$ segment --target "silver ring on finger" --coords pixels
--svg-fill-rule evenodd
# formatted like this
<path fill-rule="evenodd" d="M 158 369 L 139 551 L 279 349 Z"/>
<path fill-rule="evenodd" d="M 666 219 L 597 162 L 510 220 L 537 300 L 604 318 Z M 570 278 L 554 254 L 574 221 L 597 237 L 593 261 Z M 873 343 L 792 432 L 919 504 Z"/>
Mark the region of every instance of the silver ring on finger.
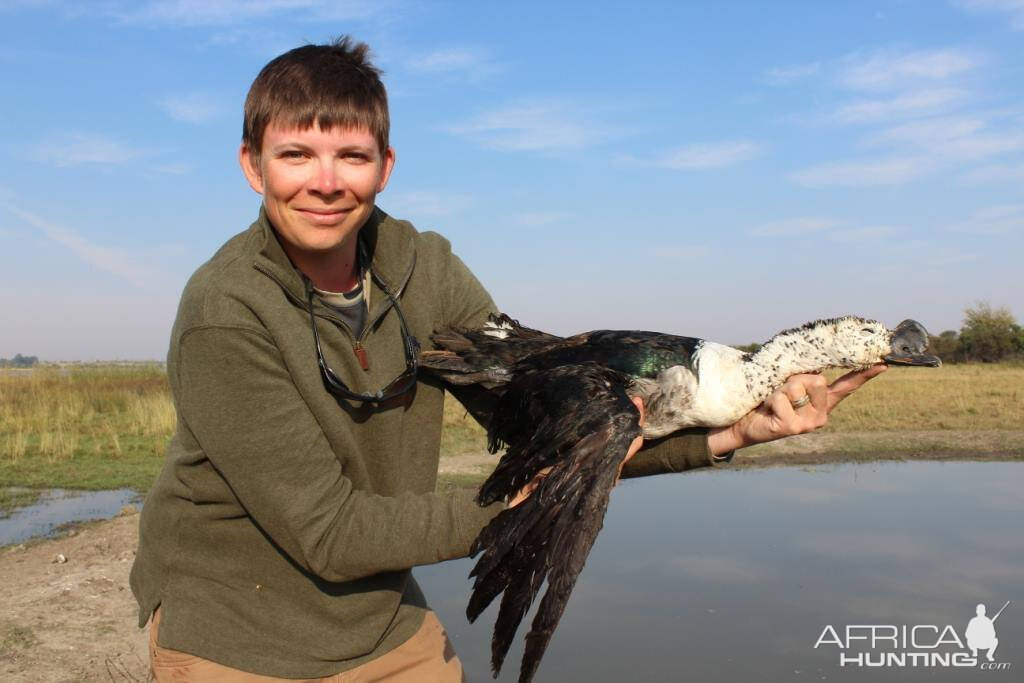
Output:
<path fill-rule="evenodd" d="M 791 404 L 794 409 L 798 409 L 807 405 L 811 402 L 811 397 L 807 394 L 806 394 L 795 400 L 791 400 Z"/>

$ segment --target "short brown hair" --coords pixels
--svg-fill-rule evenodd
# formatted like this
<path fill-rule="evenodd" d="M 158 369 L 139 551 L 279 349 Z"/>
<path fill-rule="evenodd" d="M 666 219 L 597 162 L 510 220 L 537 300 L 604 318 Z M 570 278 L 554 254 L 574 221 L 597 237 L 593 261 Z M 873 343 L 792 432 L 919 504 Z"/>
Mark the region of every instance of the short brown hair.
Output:
<path fill-rule="evenodd" d="M 388 147 L 389 119 L 386 89 L 380 79 L 380 71 L 370 62 L 368 45 L 343 36 L 326 45 L 308 45 L 293 49 L 275 58 L 262 69 L 253 83 L 245 101 L 242 141 L 254 158 L 259 159 L 264 132 L 270 123 L 305 130 L 316 124 L 324 130 L 339 126 L 345 128 L 366 128 L 374 135 L 383 156 Z"/>

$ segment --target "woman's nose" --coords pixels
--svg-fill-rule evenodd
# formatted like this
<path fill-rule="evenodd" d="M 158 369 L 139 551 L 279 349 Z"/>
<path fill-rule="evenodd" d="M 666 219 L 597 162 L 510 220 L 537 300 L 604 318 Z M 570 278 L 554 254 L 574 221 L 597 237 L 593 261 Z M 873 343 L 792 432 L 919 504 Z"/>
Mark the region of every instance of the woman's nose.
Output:
<path fill-rule="evenodd" d="M 344 191 L 344 182 L 341 174 L 333 162 L 320 162 L 312 189 L 314 191 L 320 194 L 330 195 L 339 193 Z"/>

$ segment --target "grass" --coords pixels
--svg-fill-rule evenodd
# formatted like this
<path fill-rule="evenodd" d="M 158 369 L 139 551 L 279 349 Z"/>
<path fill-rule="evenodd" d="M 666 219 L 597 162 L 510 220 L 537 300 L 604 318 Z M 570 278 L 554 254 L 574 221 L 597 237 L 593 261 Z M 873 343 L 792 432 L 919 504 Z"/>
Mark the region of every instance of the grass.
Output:
<path fill-rule="evenodd" d="M 441 444 L 441 452 L 443 456 L 458 456 L 476 454 L 486 452 L 486 434 L 483 429 L 449 393 L 445 398 Z"/>
<path fill-rule="evenodd" d="M 41 368 L 28 373 L 0 373 L 0 487 L 20 486 L 34 488 L 51 487 L 97 489 L 129 487 L 146 491 L 160 468 L 167 443 L 175 423 L 175 412 L 170 399 L 166 375 L 162 367 L 153 365 L 85 367 L 69 371 L 58 368 Z"/>
<path fill-rule="evenodd" d="M 162 465 L 163 456 L 175 423 L 165 370 L 159 365 L 40 368 L 30 372 L 0 372 L 0 487 L 104 489 L 129 487 L 145 493 Z M 984 443 L 990 452 L 1024 453 L 1024 364 L 948 365 L 938 369 L 891 368 L 838 408 L 823 431 L 824 442 L 843 452 L 907 451 L 905 441 L 917 449 L 947 450 Z M 446 401 L 441 453 L 453 464 L 462 456 L 478 456 L 486 451 L 484 432 L 454 399 Z M 453 467 L 442 478 L 441 487 L 471 485 L 481 479 L 473 458 L 461 458 L 468 467 Z M 33 492 L 0 494 L 0 511 L 32 500 Z"/>
<path fill-rule="evenodd" d="M 824 429 L 825 432 L 856 432 L 954 430 L 976 431 L 1024 429 L 1024 366 L 1007 364 L 967 365 L 961 364 L 930 368 L 890 367 L 888 371 L 871 381 L 837 409 Z M 830 372 L 827 376 L 831 379 L 842 373 Z"/>
<path fill-rule="evenodd" d="M 10 623 L 0 624 L 0 655 L 18 649 L 25 650 L 38 644 L 39 640 L 35 633 L 30 628 Z"/>

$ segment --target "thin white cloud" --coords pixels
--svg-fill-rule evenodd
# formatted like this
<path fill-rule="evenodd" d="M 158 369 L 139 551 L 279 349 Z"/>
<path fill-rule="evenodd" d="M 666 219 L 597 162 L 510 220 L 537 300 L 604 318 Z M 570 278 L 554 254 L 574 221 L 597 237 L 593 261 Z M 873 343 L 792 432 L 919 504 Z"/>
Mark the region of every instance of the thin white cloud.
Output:
<path fill-rule="evenodd" d="M 895 226 L 883 225 L 853 226 L 844 221 L 817 217 L 806 217 L 773 221 L 757 226 L 747 231 L 750 236 L 771 238 L 788 237 L 799 237 L 809 235 L 819 235 L 837 243 L 851 245 L 873 242 L 883 238 L 899 234 L 906 231 Z"/>
<path fill-rule="evenodd" d="M 842 223 L 832 219 L 817 217 L 802 217 L 768 222 L 757 226 L 747 231 L 750 235 L 760 237 L 798 236 L 821 232 L 838 227 Z"/>
<path fill-rule="evenodd" d="M 515 103 L 485 111 L 469 119 L 446 126 L 448 132 L 467 139 L 481 147 L 503 151 L 549 152 L 583 149 L 603 142 L 614 136 L 613 130 L 610 126 L 594 121 L 581 105 L 562 100 L 535 100 Z"/>
<path fill-rule="evenodd" d="M 709 245 L 662 246 L 654 246 L 643 250 L 644 258 L 672 262 L 677 264 L 682 263 L 695 263 L 700 261 L 705 262 L 715 258 L 721 259 L 721 255 L 716 253 Z"/>
<path fill-rule="evenodd" d="M 171 175 L 183 175 L 190 172 L 195 168 L 194 165 L 182 162 L 173 162 L 157 165 L 154 170 L 160 173 Z"/>
<path fill-rule="evenodd" d="M 512 217 L 514 221 L 522 225 L 533 227 L 537 227 L 559 223 L 563 223 L 572 217 L 572 213 L 561 211 L 537 211 L 535 212 L 526 212 L 514 215 Z"/>
<path fill-rule="evenodd" d="M 840 88 L 858 91 L 904 90 L 910 92 L 944 87 L 955 78 L 963 76 L 988 62 L 986 55 L 978 51 L 957 47 L 947 47 L 935 49 L 914 51 L 900 48 L 887 48 L 855 51 L 836 59 L 787 67 L 777 67 L 766 70 L 762 80 L 773 85 L 785 85 L 821 76 Z M 856 116 L 863 113 L 854 108 L 848 115 Z M 868 105 L 867 114 L 871 114 L 875 105 Z M 909 101 L 895 104 L 906 106 L 914 104 Z"/>
<path fill-rule="evenodd" d="M 767 69 L 763 75 L 763 81 L 770 85 L 788 85 L 795 82 L 807 79 L 818 74 L 822 71 L 822 65 L 820 61 L 810 63 L 785 67 L 775 67 Z"/>
<path fill-rule="evenodd" d="M 967 10 L 980 13 L 982 12 L 1001 13 L 1008 16 L 1012 30 L 1024 31 L 1024 0 L 953 0 L 953 4 Z"/>
<path fill-rule="evenodd" d="M 717 168 L 734 165 L 755 158 L 761 151 L 760 145 L 749 141 L 723 141 L 719 142 L 684 145 L 671 150 L 660 160 L 659 165 L 669 168 L 682 170 L 695 169 Z"/>
<path fill-rule="evenodd" d="M 479 49 L 460 47 L 439 49 L 412 57 L 407 62 L 407 69 L 420 74 L 466 78 L 473 81 L 480 80 L 500 72 L 503 68 L 484 51 Z"/>
<path fill-rule="evenodd" d="M 960 161 L 980 161 L 995 156 L 1003 155 L 1024 150 L 1024 130 L 1017 132 L 1002 132 L 968 136 L 951 141 L 947 147 L 938 150 L 943 156 Z"/>
<path fill-rule="evenodd" d="M 429 73 L 438 73 L 452 71 L 460 71 L 473 68 L 483 59 L 478 51 L 462 48 L 448 48 L 433 51 L 410 59 L 408 65 L 412 70 Z"/>
<path fill-rule="evenodd" d="M 466 195 L 418 190 L 405 192 L 387 193 L 381 196 L 380 203 L 389 213 L 399 218 L 408 218 L 413 220 L 423 217 L 429 217 L 433 218 L 453 215 L 464 211 L 472 202 L 472 198 Z"/>
<path fill-rule="evenodd" d="M 833 241 L 840 243 L 849 245 L 870 243 L 899 234 L 902 230 L 894 226 L 882 225 L 870 226 L 855 227 L 833 231 L 829 233 L 828 238 Z"/>
<path fill-rule="evenodd" d="M 1000 235 L 1012 233 L 1024 234 L 1024 205 L 1018 204 L 989 206 L 978 210 L 966 221 L 949 226 L 949 231 L 979 235 Z"/>
<path fill-rule="evenodd" d="M 925 254 L 920 260 L 923 265 L 935 268 L 943 268 L 951 266 L 974 262 L 979 260 L 979 254 L 975 252 L 967 252 L 957 248 L 947 247 L 937 247 L 934 251 Z"/>
<path fill-rule="evenodd" d="M 31 8 L 44 7 L 56 4 L 56 0 L 2 0 L 0 3 L 0 11 L 7 11 L 16 10 L 24 8 Z"/>
<path fill-rule="evenodd" d="M 3 201 L 0 205 L 29 225 L 38 230 L 49 242 L 57 244 L 67 249 L 83 262 L 103 271 L 123 279 L 137 286 L 160 289 L 169 280 L 158 264 L 160 256 L 170 250 L 181 250 L 177 247 L 164 247 L 158 250 L 142 250 L 103 246 L 95 244 L 74 231 L 53 223 L 8 201 Z"/>
<path fill-rule="evenodd" d="M 1017 183 L 1024 184 L 1024 164 L 994 164 L 973 169 L 963 174 L 960 180 L 969 185 L 979 185 L 993 183 Z"/>
<path fill-rule="evenodd" d="M 875 146 L 888 146 L 894 143 L 909 143 L 916 146 L 933 148 L 979 132 L 985 127 L 985 122 L 978 117 L 944 117 L 919 120 L 885 129 L 866 138 L 864 143 Z"/>
<path fill-rule="evenodd" d="M 130 162 L 145 154 L 146 150 L 121 142 L 100 134 L 86 133 L 67 133 L 52 136 L 30 148 L 30 157 L 36 161 L 60 167 L 72 167 L 91 164 L 106 165 L 117 165 Z"/>
<path fill-rule="evenodd" d="M 911 239 L 904 241 L 887 243 L 885 253 L 889 260 L 886 264 L 878 263 L 872 268 L 862 269 L 864 277 L 903 277 L 909 265 L 916 265 L 926 268 L 942 268 L 976 261 L 980 258 L 977 252 L 967 251 L 962 247 L 947 246 L 932 240 Z"/>
<path fill-rule="evenodd" d="M 868 53 L 855 53 L 848 55 L 841 60 L 836 79 L 841 86 L 857 90 L 875 90 L 904 88 L 917 84 L 942 82 L 976 69 L 986 61 L 981 54 L 959 48 L 943 48 L 934 50 L 912 51 L 889 49 L 876 50 Z"/>
<path fill-rule="evenodd" d="M 903 184 L 919 178 L 933 171 L 935 166 L 934 162 L 924 157 L 892 157 L 882 159 L 824 163 L 790 173 L 786 176 L 791 182 L 806 187 L 823 187 L 832 186 L 861 187 Z"/>
<path fill-rule="evenodd" d="M 968 92 L 958 88 L 937 88 L 914 91 L 894 97 L 882 99 L 860 100 L 844 104 L 837 109 L 833 116 L 834 120 L 843 124 L 863 124 L 889 120 L 895 117 L 902 117 L 936 113 L 946 108 L 950 105 L 964 100 Z"/>
<path fill-rule="evenodd" d="M 240 49 L 264 60 L 268 60 L 280 55 L 296 46 L 294 36 L 288 33 L 288 27 L 279 22 L 268 22 L 270 25 L 252 24 L 237 26 L 222 26 L 211 30 L 201 44 L 202 47 L 218 47 L 227 45 L 236 46 Z"/>
<path fill-rule="evenodd" d="M 223 114 L 225 110 L 223 104 L 210 94 L 198 92 L 194 92 L 176 95 L 170 95 L 159 101 L 159 106 L 170 116 L 176 120 L 189 123 L 200 124 L 214 120 Z"/>
<path fill-rule="evenodd" d="M 956 161 L 979 161 L 990 157 L 1024 150 L 1024 129 L 987 132 L 985 121 L 979 117 L 948 117 L 915 121 L 886 129 L 866 138 L 865 143 L 870 146 L 882 146 L 890 148 L 898 144 L 940 158 Z"/>
<path fill-rule="evenodd" d="M 272 17 L 280 19 L 287 18 L 303 21 L 341 20 L 366 18 L 378 11 L 383 3 L 367 3 L 354 0 L 154 0 L 147 2 L 119 2 L 108 9 L 110 14 L 124 23 L 133 24 L 182 26 L 223 26 L 238 25 L 254 20 L 265 20 Z"/>

